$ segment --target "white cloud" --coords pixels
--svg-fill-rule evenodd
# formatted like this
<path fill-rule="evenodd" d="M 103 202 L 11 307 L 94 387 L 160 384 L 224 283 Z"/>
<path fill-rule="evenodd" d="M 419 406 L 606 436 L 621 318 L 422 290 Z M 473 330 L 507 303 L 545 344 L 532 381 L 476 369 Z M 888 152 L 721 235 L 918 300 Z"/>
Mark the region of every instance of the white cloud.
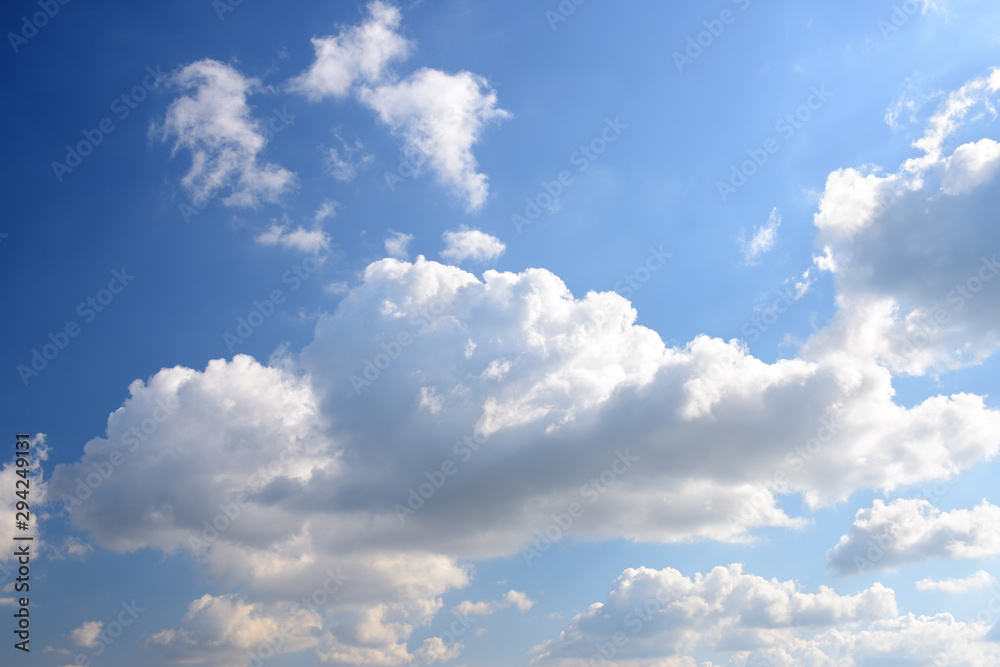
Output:
<path fill-rule="evenodd" d="M 188 65 L 171 75 L 170 81 L 183 90 L 193 93 L 179 97 L 170 103 L 163 126 L 156 129 L 164 140 L 174 137 L 174 153 L 182 147 L 191 152 L 192 164 L 182 183 L 196 204 L 202 204 L 219 191 L 229 189 L 229 195 L 223 200 L 227 205 L 253 207 L 261 201 L 274 202 L 295 184 L 295 175 L 284 168 L 262 161 L 260 156 L 266 146 L 266 137 L 261 122 L 252 118 L 246 97 L 260 88 L 260 80 L 244 77 L 235 69 L 215 60 L 205 59 Z"/>
<path fill-rule="evenodd" d="M 942 189 L 945 194 L 952 195 L 965 194 L 993 180 L 1000 166 L 1000 143 L 987 138 L 964 144 L 955 149 L 951 156 L 944 160 L 944 170 Z"/>
<path fill-rule="evenodd" d="M 327 219 L 334 218 L 336 215 L 337 209 L 341 207 L 341 204 L 335 200 L 329 199 L 325 199 L 317 209 L 314 215 L 314 222 L 318 225 L 325 221 Z"/>
<path fill-rule="evenodd" d="M 274 222 L 268 230 L 255 237 L 256 242 L 263 245 L 280 245 L 287 248 L 292 248 L 309 253 L 314 252 L 322 248 L 328 248 L 330 244 L 330 237 L 321 229 L 306 230 L 300 226 L 288 232 L 288 226 Z"/>
<path fill-rule="evenodd" d="M 39 522 L 34 520 L 29 521 L 29 529 L 25 531 L 17 530 L 14 519 L 17 502 L 22 499 L 15 495 L 15 491 L 23 490 L 23 486 L 17 486 L 17 481 L 21 480 L 13 453 L 15 449 L 13 443 L 10 446 L 10 456 L 5 460 L 0 468 L 0 488 L 9 489 L 7 493 L 0 494 L 0 516 L 12 517 L 10 521 L 0 521 L 0 543 L 12 545 L 16 536 L 30 536 L 34 538 L 34 545 L 40 552 L 45 546 L 43 540 L 44 536 L 39 530 Z M 29 480 L 30 504 L 41 507 L 50 500 L 48 481 L 45 476 L 45 464 L 51 451 L 45 433 L 37 433 L 29 438 L 28 459 L 31 464 L 31 468 Z M 1 578 L 10 582 L 4 592 L 13 592 L 13 578 L 8 572 L 17 570 L 17 563 L 13 555 L 13 548 L 0 553 L 0 569 Z"/>
<path fill-rule="evenodd" d="M 339 133 L 334 132 L 341 144 L 341 148 L 328 148 L 324 158 L 325 168 L 337 181 L 348 182 L 355 179 L 359 170 L 368 166 L 374 162 L 374 155 L 362 153 L 364 147 L 360 140 L 356 140 L 352 143 L 346 141 L 340 137 Z"/>
<path fill-rule="evenodd" d="M 68 537 L 59 548 L 52 551 L 50 557 L 56 560 L 64 560 L 66 556 L 81 561 L 86 559 L 93 551 L 93 547 L 75 537 Z"/>
<path fill-rule="evenodd" d="M 766 225 L 755 227 L 753 237 L 748 241 L 741 235 L 741 244 L 744 261 L 748 266 L 756 264 L 759 257 L 772 249 L 777 235 L 777 230 L 781 223 L 781 217 L 777 208 L 773 208 Z"/>
<path fill-rule="evenodd" d="M 390 257 L 404 260 L 408 258 L 407 246 L 414 239 L 413 235 L 395 231 L 389 229 L 389 234 L 384 243 L 386 251 Z"/>
<path fill-rule="evenodd" d="M 445 231 L 442 237 L 446 243 L 446 248 L 440 253 L 443 258 L 459 263 L 469 258 L 484 262 L 496 259 L 506 250 L 506 245 L 497 238 L 478 230 L 470 229 L 463 225 L 456 231 Z"/>
<path fill-rule="evenodd" d="M 58 493 L 74 494 L 77 477 L 118 450 L 127 458 L 128 474 L 114 474 L 72 511 L 72 522 L 107 549 L 191 550 L 202 570 L 262 615 L 310 593 L 329 568 L 342 567 L 352 580 L 323 610 L 316 654 L 330 662 L 399 665 L 446 647 L 432 641 L 409 651 L 414 628 L 428 625 L 441 608 L 441 595 L 469 584 L 471 572 L 464 562 L 547 549 L 537 535 L 576 504 L 583 509 L 551 539 L 621 539 L 665 543 L 697 540 L 750 541 L 757 526 L 803 528 L 811 510 L 869 488 L 884 492 L 950 478 L 998 453 L 1000 414 L 975 395 L 932 396 L 908 408 L 895 402 L 893 370 L 929 368 L 942 359 L 937 348 L 916 352 L 906 365 L 884 363 L 895 331 L 911 329 L 961 278 L 985 269 L 974 249 L 998 242 L 993 179 L 951 196 L 941 190 L 948 153 L 936 128 L 962 116 L 961 99 L 939 115 L 921 146 L 932 160 L 904 165 L 896 175 L 842 169 L 830 175 L 816 218 L 819 269 L 834 272 L 839 310 L 832 323 L 815 334 L 797 357 L 765 364 L 737 342 L 702 336 L 674 347 L 642 325 L 628 300 L 609 292 L 574 297 L 558 277 L 543 269 L 475 274 L 419 257 L 412 263 L 389 258 L 369 264 L 360 283 L 317 322 L 314 339 L 299 355 L 265 366 L 247 357 L 212 361 L 203 371 L 170 368 L 130 387 L 131 397 L 109 418 L 106 435 L 88 442 L 79 462 L 57 467 L 51 484 Z M 897 616 L 891 591 L 876 586 L 852 596 L 799 593 L 793 583 L 759 580 L 730 568 L 693 579 L 661 573 L 690 594 L 662 629 L 661 664 L 694 664 L 682 651 L 692 642 L 748 658 L 765 656 L 779 664 L 835 664 L 827 656 L 913 661 L 955 641 L 968 665 L 995 656 L 981 641 L 987 626 L 940 617 Z M 906 500 L 865 510 L 830 558 L 836 566 L 880 534 L 890 513 L 914 517 L 878 566 L 939 554 L 957 558 L 997 552 L 997 509 L 989 505 L 947 513 Z M 449 75 L 423 70 L 401 84 L 365 84 L 362 96 L 386 113 L 404 135 L 430 135 L 455 183 L 476 183 L 470 148 L 479 125 L 435 135 L 438 109 L 427 101 L 457 85 Z M 992 351 L 991 332 L 1000 332 L 1000 293 L 982 289 L 952 314 L 955 340 L 973 340 L 964 361 Z M 191 541 L 243 491 L 250 494 L 236 521 L 201 551 Z M 126 442 L 130 429 L 154 417 L 159 400 L 177 404 L 172 416 L 132 451 Z M 743 588 L 746 605 L 704 587 L 710 577 Z M 983 163 L 959 154 L 951 173 L 978 180 Z M 788 515 L 779 499 L 801 493 L 801 515 Z M 446 481 L 425 498 L 415 490 L 438 476 Z M 544 651 L 570 651 L 573 636 L 565 635 Z M 462 186 L 472 203 L 486 199 L 484 188 Z M 981 102 L 992 82 L 964 89 Z M 481 84 L 457 87 L 482 103 Z M 794 635 L 793 623 L 813 624 L 808 637 Z M 614 482 L 588 488 L 587 481 L 605 473 Z M 805 273 L 796 289 L 807 290 L 813 273 Z M 571 624 L 586 632 L 587 612 Z M 446 461 L 458 469 L 452 477 L 441 472 Z"/>
<path fill-rule="evenodd" d="M 741 565 L 735 564 L 687 577 L 673 569 L 629 568 L 614 582 L 605 602 L 597 602 L 574 617 L 558 637 L 532 648 L 537 664 L 571 665 L 597 657 L 612 658 L 617 665 L 650 664 L 649 660 L 681 659 L 697 650 L 735 654 L 744 658 L 750 651 L 796 645 L 802 632 L 814 633 L 897 616 L 898 612 L 894 592 L 878 583 L 854 595 L 840 595 L 828 587 L 821 587 L 817 593 L 802 593 L 793 581 L 770 580 L 744 573 Z M 612 656 L 600 654 L 599 646 L 611 646 Z M 745 664 L 735 659 L 732 664 Z"/>
<path fill-rule="evenodd" d="M 439 637 L 432 637 L 425 640 L 419 649 L 415 651 L 415 655 L 420 664 L 434 664 L 437 662 L 444 662 L 457 658 L 464 646 L 461 642 L 454 642 L 450 647 L 445 645 L 444 641 Z"/>
<path fill-rule="evenodd" d="M 453 608 L 453 611 L 460 615 L 467 616 L 487 616 L 514 606 L 522 613 L 526 612 L 534 605 L 534 601 L 529 598 L 525 593 L 510 589 L 500 600 L 489 602 L 483 601 L 479 602 L 463 601 Z"/>
<path fill-rule="evenodd" d="M 378 0 L 367 5 L 368 15 L 362 24 L 344 28 L 338 35 L 312 38 L 316 58 L 310 69 L 290 82 L 290 88 L 315 100 L 328 96 L 344 97 L 358 81 L 377 83 L 385 76 L 387 66 L 394 60 L 404 60 L 412 49 L 411 45 L 398 31 L 402 19 L 399 10 L 387 3 Z"/>
<path fill-rule="evenodd" d="M 341 281 L 328 284 L 324 286 L 324 290 L 332 294 L 337 295 L 346 294 L 350 288 L 346 282 Z"/>
<path fill-rule="evenodd" d="M 847 665 L 892 665 L 896 667 L 925 667 L 931 663 L 975 667 L 1000 661 L 1000 644 L 990 641 L 990 623 L 971 619 L 961 623 L 948 614 L 932 616 L 898 615 L 894 592 L 878 583 L 853 595 L 841 595 L 824 586 L 815 593 L 801 592 L 795 581 L 768 580 L 742 572 L 742 566 L 737 564 L 688 577 L 673 569 L 629 568 L 615 581 L 604 602 L 597 602 L 574 617 L 559 636 L 533 647 L 534 664 L 566 667 L 587 663 L 632 667 L 661 666 L 704 667 L 715 663 L 694 660 L 693 655 L 720 654 L 729 667 L 766 665 L 770 667 L 841 667 Z"/>
<path fill-rule="evenodd" d="M 886 173 L 875 167 L 840 169 L 830 174 L 814 221 L 818 229 L 816 244 L 825 254 L 815 260 L 819 269 L 833 272 L 838 295 L 838 311 L 829 326 L 802 351 L 809 359 L 829 353 L 850 354 L 874 360 L 897 373 L 915 374 L 936 373 L 977 363 L 1000 347 L 1000 280 L 993 281 L 1000 269 L 991 249 L 1000 246 L 1000 230 L 995 223 L 995 202 L 1000 183 L 996 177 L 1000 163 L 1000 150 L 995 140 L 974 135 L 986 113 L 970 118 L 974 108 L 985 107 L 993 117 L 994 97 L 1000 86 L 1000 68 L 946 95 L 914 146 L 921 154 L 905 161 L 895 173 Z"/>
<path fill-rule="evenodd" d="M 899 499 L 889 503 L 876 499 L 871 507 L 859 510 L 849 531 L 828 554 L 829 562 L 838 572 L 851 573 L 890 568 L 903 564 L 936 558 L 971 559 L 1000 554 L 1000 508 L 984 501 L 971 510 L 961 509 L 943 512 L 924 499 Z"/>
<path fill-rule="evenodd" d="M 471 572 L 461 563 L 542 548 L 536 535 L 576 503 L 584 509 L 561 534 L 584 540 L 627 539 L 665 543 L 699 539 L 746 541 L 755 526 L 801 527 L 808 519 L 784 513 L 777 494 L 802 493 L 808 508 L 844 499 L 861 488 L 889 489 L 948 477 L 997 453 L 1000 416 L 976 396 L 933 397 L 909 409 L 893 403 L 892 376 L 883 368 L 849 359 L 759 361 L 736 343 L 700 336 L 683 347 L 667 347 L 657 333 L 635 324 L 636 313 L 627 300 L 609 291 L 575 299 L 558 277 L 540 268 L 517 274 L 487 270 L 482 277 L 419 257 L 412 263 L 385 258 L 366 267 L 362 282 L 318 321 L 314 340 L 296 357 L 265 366 L 245 356 L 213 361 L 202 371 L 172 367 L 130 387 L 131 397 L 109 417 L 106 436 L 87 442 L 80 462 L 56 467 L 53 493 L 75 494 L 79 476 L 118 451 L 126 461 L 85 500 L 73 502 L 72 522 L 103 547 L 123 551 L 145 548 L 191 552 L 206 576 L 242 593 L 238 602 L 276 615 L 271 606 L 308 596 L 331 568 L 341 567 L 352 579 L 326 606 L 317 655 L 333 661 L 405 665 L 414 655 L 406 647 L 414 630 L 434 618 L 445 592 L 468 585 Z M 237 519 L 204 546 L 206 525 L 237 501 L 246 492 Z M 458 470 L 427 499 L 414 491 L 447 461 Z M 160 405 L 176 406 L 144 441 L 132 443 L 131 429 L 162 415 Z M 423 388 L 433 388 L 436 413 L 420 407 Z M 600 489 L 586 484 L 604 475 Z"/>
<path fill-rule="evenodd" d="M 997 583 L 996 578 L 982 569 L 964 578 L 953 578 L 936 581 L 930 578 L 925 578 L 916 582 L 916 588 L 920 591 L 937 591 L 950 594 L 956 594 L 985 589 Z"/>
<path fill-rule="evenodd" d="M 478 141 L 486 124 L 508 118 L 510 114 L 497 106 L 496 92 L 485 78 L 466 71 L 450 74 L 436 69 L 422 68 L 401 81 L 390 75 L 387 68 L 392 61 L 405 59 L 413 47 L 399 32 L 401 17 L 399 10 L 383 2 L 373 2 L 368 5 L 369 15 L 361 25 L 343 28 L 337 35 L 313 39 L 317 57 L 309 70 L 290 82 L 290 88 L 315 100 L 330 96 L 341 97 L 352 95 L 376 112 L 380 120 L 405 141 L 407 149 L 423 155 L 441 183 L 451 188 L 466 201 L 469 210 L 480 209 L 488 196 L 488 178 L 478 171 L 472 148 Z M 356 173 L 357 167 L 336 148 L 327 152 L 328 169 L 340 180 L 350 180 Z"/>
<path fill-rule="evenodd" d="M 408 148 L 427 156 L 428 163 L 441 183 L 451 187 L 467 200 L 468 210 L 477 210 L 485 203 L 488 193 L 488 178 L 477 170 L 477 162 L 471 150 L 487 124 L 510 117 L 508 112 L 497 107 L 497 96 L 484 77 L 466 71 L 450 74 L 434 69 L 422 68 L 402 82 L 362 88 L 359 98 L 377 112 L 379 119 L 404 139 Z"/>
<path fill-rule="evenodd" d="M 300 603 L 296 609 L 287 604 L 273 605 L 271 610 L 266 610 L 263 605 L 244 603 L 234 595 L 216 596 L 207 594 L 190 603 L 178 629 L 161 630 L 147 637 L 144 645 L 164 652 L 170 662 L 202 662 L 206 655 L 211 655 L 218 664 L 243 664 L 248 653 L 266 656 L 295 652 L 320 644 L 316 634 L 321 628 L 321 618 L 316 612 L 305 609 Z"/>
<path fill-rule="evenodd" d="M 69 639 L 78 646 L 89 648 L 96 646 L 98 642 L 97 638 L 103 627 L 104 623 L 100 621 L 87 621 L 77 628 L 71 631 L 69 635 Z"/>

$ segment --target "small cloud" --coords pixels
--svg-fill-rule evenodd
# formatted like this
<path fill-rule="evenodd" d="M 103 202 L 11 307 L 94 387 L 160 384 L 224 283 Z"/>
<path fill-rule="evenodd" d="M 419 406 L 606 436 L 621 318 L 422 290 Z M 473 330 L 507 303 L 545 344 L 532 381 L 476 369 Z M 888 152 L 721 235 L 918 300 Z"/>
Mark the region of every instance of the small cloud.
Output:
<path fill-rule="evenodd" d="M 511 362 L 505 359 L 494 359 L 481 374 L 481 378 L 502 381 L 510 370 L 512 366 Z"/>
<path fill-rule="evenodd" d="M 314 215 L 314 220 L 318 226 L 327 219 L 334 218 L 336 215 L 337 209 L 341 207 L 341 205 L 338 201 L 330 199 L 326 199 L 317 209 Z"/>
<path fill-rule="evenodd" d="M 256 242 L 265 245 L 280 245 L 287 248 L 294 248 L 306 252 L 313 252 L 329 245 L 330 240 L 327 234 L 320 229 L 306 230 L 301 226 L 291 231 L 287 231 L 288 227 L 274 222 L 268 230 L 255 238 Z"/>
<path fill-rule="evenodd" d="M 390 235 L 385 241 L 386 252 L 392 257 L 403 260 L 408 258 L 407 245 L 414 239 L 414 235 L 389 230 Z"/>
<path fill-rule="evenodd" d="M 917 591 L 937 591 L 950 594 L 958 594 L 987 588 L 996 583 L 996 579 L 986 571 L 981 570 L 965 578 L 954 578 L 935 581 L 929 577 L 916 582 Z"/>
<path fill-rule="evenodd" d="M 69 637 L 74 644 L 84 647 L 91 648 L 97 645 L 98 636 L 102 629 L 104 624 L 100 621 L 88 621 L 83 623 L 80 627 L 70 632 Z"/>
<path fill-rule="evenodd" d="M 525 593 L 514 590 L 509 590 L 504 596 L 503 601 L 506 606 L 514 606 L 522 613 L 526 612 L 534 605 L 534 601 L 529 598 Z"/>
<path fill-rule="evenodd" d="M 453 611 L 466 616 L 484 616 L 491 615 L 496 612 L 505 610 L 514 605 L 522 614 L 527 611 L 534 605 L 534 601 L 529 598 L 525 593 L 510 589 L 501 600 L 490 602 L 482 601 L 478 602 L 464 601 L 455 607 Z"/>
<path fill-rule="evenodd" d="M 748 243 L 745 239 L 745 235 L 741 232 L 740 241 L 745 264 L 751 266 L 757 263 L 757 258 L 771 250 L 775 242 L 777 230 L 781 222 L 781 217 L 777 208 L 773 208 L 766 225 L 759 227 L 755 227 L 753 237 Z"/>
<path fill-rule="evenodd" d="M 414 652 L 422 664 L 432 664 L 436 662 L 445 662 L 457 658 L 464 646 L 462 642 L 454 642 L 448 647 L 440 637 L 435 636 L 424 640 L 423 644 Z"/>
<path fill-rule="evenodd" d="M 442 237 L 446 243 L 446 248 L 441 253 L 441 257 L 459 263 L 466 259 L 470 258 L 480 261 L 489 261 L 498 257 L 505 251 L 506 245 L 497 238 L 478 230 L 470 230 L 464 225 L 457 231 L 446 231 Z"/>
<path fill-rule="evenodd" d="M 801 278 L 795 282 L 795 293 L 794 297 L 796 301 L 802 298 L 808 291 L 814 282 L 811 269 L 808 269 L 802 273 Z"/>
<path fill-rule="evenodd" d="M 56 560 L 64 560 L 66 555 L 77 560 L 83 560 L 94 551 L 92 546 L 74 537 L 68 537 L 61 548 L 53 553 L 52 558 Z"/>
<path fill-rule="evenodd" d="M 347 293 L 349 291 L 349 287 L 346 282 L 336 282 L 325 285 L 323 289 L 327 292 L 331 294 L 338 295 Z"/>
<path fill-rule="evenodd" d="M 325 153 L 324 164 L 326 171 L 338 181 L 347 182 L 354 180 L 359 170 L 368 166 L 374 162 L 374 155 L 362 153 L 364 147 L 361 141 L 348 142 L 341 137 L 338 131 L 334 131 L 335 135 L 341 144 L 341 148 L 328 148 Z"/>

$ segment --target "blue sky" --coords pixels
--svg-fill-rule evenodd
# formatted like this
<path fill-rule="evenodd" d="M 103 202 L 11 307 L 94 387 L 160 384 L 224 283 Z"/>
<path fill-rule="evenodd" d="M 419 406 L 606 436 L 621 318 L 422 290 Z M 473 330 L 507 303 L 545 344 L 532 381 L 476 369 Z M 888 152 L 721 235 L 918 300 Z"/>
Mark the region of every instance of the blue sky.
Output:
<path fill-rule="evenodd" d="M 437 2 L 179 2 L 154 6 L 46 1 L 8 3 L 2 101 L 9 157 L 1 166 L 9 195 L 0 248 L 6 313 L 3 420 L 10 434 L 31 433 L 34 453 L 30 655 L 3 644 L 4 665 L 566 665 L 679 666 L 995 664 L 1000 661 L 1000 499 L 995 491 L 1000 415 L 995 389 L 1000 342 L 997 204 L 998 7 L 980 0 L 818 3 Z M 0 542 L 14 537 L 14 448 L 0 466 Z M 0 573 L 0 608 L 19 608 L 11 576 Z"/>

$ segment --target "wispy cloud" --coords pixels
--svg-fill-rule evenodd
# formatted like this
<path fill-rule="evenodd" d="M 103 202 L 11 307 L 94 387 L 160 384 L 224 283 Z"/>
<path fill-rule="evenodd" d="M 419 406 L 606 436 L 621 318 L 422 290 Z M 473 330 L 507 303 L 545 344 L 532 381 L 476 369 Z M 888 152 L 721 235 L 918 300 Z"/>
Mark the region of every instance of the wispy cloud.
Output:
<path fill-rule="evenodd" d="M 745 233 L 741 232 L 740 240 L 742 253 L 744 257 L 744 263 L 749 266 L 757 264 L 760 256 L 767 253 L 773 248 L 777 235 L 777 230 L 781 223 L 781 217 L 777 208 L 773 208 L 766 225 L 755 227 L 752 237 L 748 242 L 745 238 Z"/>
<path fill-rule="evenodd" d="M 267 141 L 261 122 L 252 118 L 247 96 L 260 88 L 260 80 L 245 77 L 232 67 L 211 59 L 206 59 L 191 64 L 172 74 L 169 81 L 189 93 L 176 99 L 169 105 L 163 126 L 153 128 L 163 140 L 174 138 L 174 153 L 183 148 L 190 152 L 193 164 L 181 181 L 196 204 L 203 203 L 219 191 L 228 190 L 229 194 L 223 201 L 229 205 L 252 207 L 263 201 L 272 202 L 295 185 L 296 180 L 293 173 L 279 166 L 265 162 L 260 158 Z"/>

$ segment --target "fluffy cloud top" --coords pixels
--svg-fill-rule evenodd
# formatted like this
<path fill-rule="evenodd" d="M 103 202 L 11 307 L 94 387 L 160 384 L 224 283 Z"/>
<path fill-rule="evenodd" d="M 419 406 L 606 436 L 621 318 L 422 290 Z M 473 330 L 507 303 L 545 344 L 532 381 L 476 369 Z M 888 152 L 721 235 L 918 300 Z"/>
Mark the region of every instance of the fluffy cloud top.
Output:
<path fill-rule="evenodd" d="M 833 272 L 837 283 L 839 312 L 823 335 L 814 340 L 805 354 L 823 354 L 832 349 L 876 359 L 894 371 L 915 374 L 952 369 L 980 361 L 1000 346 L 1000 279 L 1000 266 L 995 253 L 1000 244 L 1000 230 L 994 222 L 1000 152 L 994 139 L 973 136 L 974 127 L 966 118 L 976 106 L 991 110 L 1000 84 L 1000 69 L 973 80 L 947 96 L 927 123 L 926 131 L 913 145 L 922 154 L 907 160 L 894 174 L 877 169 L 840 169 L 830 174 L 814 220 L 819 232 L 815 241 L 824 253 L 816 259 L 818 268 Z"/>
<path fill-rule="evenodd" d="M 629 664 L 640 659 L 681 657 L 698 649 L 716 652 L 736 652 L 791 645 L 797 641 L 799 632 L 806 630 L 814 632 L 864 621 L 873 621 L 896 616 L 898 612 L 893 591 L 877 584 L 854 595 L 842 596 L 823 586 L 818 593 L 802 593 L 792 581 L 768 580 L 744 573 L 741 565 L 735 564 L 688 578 L 672 568 L 657 570 L 647 568 L 627 569 L 614 583 L 605 602 L 592 604 L 587 610 L 575 616 L 557 638 L 534 647 L 535 661 L 544 664 L 576 664 L 595 657 L 614 658 L 616 664 Z M 613 655 L 602 655 L 597 648 L 607 642 Z"/>
<path fill-rule="evenodd" d="M 248 652 L 258 659 L 280 653 L 300 651 L 318 644 L 317 632 L 322 625 L 319 615 L 302 607 L 292 608 L 288 605 L 279 605 L 270 613 L 258 605 L 242 603 L 233 595 L 218 597 L 207 594 L 189 604 L 180 629 L 163 630 L 155 633 L 145 639 L 145 645 L 164 651 L 169 660 L 177 662 L 201 662 L 206 655 L 211 655 L 216 663 L 245 664 Z"/>
<path fill-rule="evenodd" d="M 844 499 L 862 487 L 886 489 L 947 477 L 997 452 L 1000 417 L 975 396 L 934 397 L 910 409 L 894 404 L 890 374 L 873 364 L 792 360 L 764 363 L 736 344 L 700 336 L 683 347 L 668 348 L 655 332 L 635 324 L 636 312 L 615 293 L 591 293 L 576 299 L 558 277 L 544 270 L 476 275 L 419 257 L 414 263 L 385 258 L 368 266 L 362 283 L 317 323 L 314 341 L 297 357 L 265 366 L 245 356 L 211 362 L 204 371 L 172 367 L 130 387 L 131 397 L 109 417 L 107 435 L 88 442 L 81 462 L 57 467 L 51 482 L 56 493 L 69 495 L 72 522 L 104 547 L 125 551 L 146 547 L 190 553 L 221 585 L 241 589 L 239 604 L 269 606 L 307 596 L 338 566 L 352 579 L 326 606 L 316 654 L 341 662 L 403 664 L 414 656 L 405 646 L 412 632 L 435 616 L 443 592 L 466 585 L 470 575 L 462 561 L 544 550 L 535 532 L 552 533 L 554 516 L 575 515 L 556 535 L 592 540 L 623 538 L 662 542 L 696 539 L 745 540 L 754 526 L 802 526 L 779 507 L 778 493 L 802 493 L 809 506 Z M 117 452 L 126 462 L 83 500 L 77 479 Z"/>
<path fill-rule="evenodd" d="M 389 234 L 384 242 L 385 248 L 390 257 L 404 260 L 408 258 L 408 253 L 407 248 L 409 244 L 414 238 L 413 234 L 408 234 L 392 230 L 389 230 Z"/>
<path fill-rule="evenodd" d="M 960 509 L 944 513 L 925 499 L 899 499 L 889 503 L 876 499 L 870 508 L 859 510 L 849 531 L 828 554 L 830 564 L 841 573 L 852 573 L 894 567 L 906 563 L 935 558 L 970 559 L 1000 554 L 1000 508 L 984 500 L 972 510 Z"/>
<path fill-rule="evenodd" d="M 634 667 L 650 665 L 705 667 L 691 656 L 708 651 L 728 656 L 728 667 L 779 666 L 841 667 L 859 665 L 887 665 L 913 667 L 942 664 L 978 667 L 1000 661 L 1000 644 L 989 641 L 990 624 L 973 619 L 960 623 L 947 613 L 934 616 L 898 615 L 894 592 L 878 583 L 854 595 L 840 595 L 824 586 L 816 593 L 801 593 L 795 583 L 745 574 L 739 564 L 688 577 L 673 569 L 628 569 L 614 582 L 605 602 L 598 602 L 574 617 L 560 635 L 533 648 L 534 664 L 567 667 L 586 663 Z"/>
<path fill-rule="evenodd" d="M 80 461 L 56 467 L 51 493 L 67 496 L 73 523 L 105 548 L 186 551 L 226 594 L 195 600 L 179 629 L 165 630 L 152 645 L 185 659 L 184 646 L 217 644 L 227 651 L 246 648 L 239 638 L 271 627 L 340 567 L 350 583 L 322 602 L 307 641 L 320 659 L 337 664 L 403 665 L 420 655 L 452 657 L 456 649 L 432 638 L 411 652 L 408 641 L 442 609 L 442 594 L 469 584 L 471 560 L 530 553 L 529 565 L 562 537 L 673 542 L 698 539 L 749 541 L 758 526 L 801 528 L 809 518 L 787 515 L 780 497 L 800 493 L 805 511 L 869 488 L 884 491 L 953 477 L 1000 448 L 1000 415 L 975 394 L 933 396 L 908 408 L 894 402 L 893 371 L 913 371 L 979 358 L 993 350 L 1000 292 L 985 290 L 996 263 L 978 250 L 998 239 L 989 143 L 960 151 L 946 148 L 966 110 L 1000 87 L 997 73 L 951 96 L 918 146 L 925 154 L 889 176 L 843 169 L 830 175 L 815 221 L 824 258 L 816 264 L 836 277 L 839 314 L 793 358 L 764 363 L 739 343 L 699 335 L 685 345 L 667 346 L 658 333 L 638 325 L 632 304 L 613 292 L 574 296 L 557 276 L 543 269 L 474 274 L 419 257 L 412 263 L 388 257 L 366 267 L 362 282 L 317 322 L 314 339 L 300 354 L 264 365 L 246 356 L 213 361 L 203 370 L 172 367 L 131 385 L 129 399 L 109 417 L 106 434 L 87 443 Z M 878 585 L 852 596 L 799 592 L 791 582 L 765 581 L 730 565 L 689 579 L 674 571 L 627 571 L 606 603 L 575 618 L 566 634 L 536 651 L 541 660 L 578 659 L 586 641 L 610 629 L 600 610 L 661 583 L 676 597 L 644 631 L 656 634 L 656 656 L 667 664 L 690 664 L 687 647 L 700 646 L 774 664 L 835 664 L 830 656 L 926 665 L 929 652 L 960 646 L 952 664 L 987 664 L 997 656 L 982 623 L 957 623 L 949 616 L 898 616 L 892 592 Z M 410 143 L 431 156 L 431 166 L 478 206 L 487 194 L 470 152 L 484 121 L 499 117 L 494 94 L 474 75 L 421 70 L 401 83 L 359 83 L 356 93 Z M 829 559 L 842 570 L 881 536 L 890 535 L 879 567 L 935 555 L 972 557 L 1000 550 L 996 506 L 942 513 L 924 502 L 903 500 L 864 509 Z M 919 330 L 958 281 L 967 288 L 932 340 L 898 363 L 896 336 Z M 80 488 L 92 465 L 124 460 L 97 489 Z M 941 184 L 953 158 L 952 174 L 969 187 Z"/>
<path fill-rule="evenodd" d="M 401 15 L 398 9 L 380 0 L 368 4 L 368 17 L 359 25 L 344 28 L 338 35 L 312 38 L 312 43 L 315 50 L 315 60 L 310 69 L 290 82 L 290 88 L 315 100 L 328 96 L 342 97 L 348 94 L 357 81 L 376 83 L 384 77 L 387 66 L 394 60 L 404 60 L 410 53 L 412 46 L 398 31 L 401 21 Z"/>
<path fill-rule="evenodd" d="M 97 638 L 103 627 L 104 623 L 100 621 L 87 621 L 77 628 L 70 632 L 69 638 L 75 645 L 89 648 L 97 645 Z"/>
<path fill-rule="evenodd" d="M 506 248 L 505 244 L 497 238 L 478 230 L 470 229 L 463 225 L 457 231 L 444 231 L 443 238 L 446 243 L 446 248 L 440 253 L 443 258 L 459 263 L 466 259 L 474 259 L 478 261 L 490 261 L 500 256 Z"/>
<path fill-rule="evenodd" d="M 171 75 L 170 82 L 191 94 L 180 96 L 169 105 L 164 123 L 158 130 L 163 140 L 174 138 L 174 153 L 182 147 L 191 152 L 192 164 L 182 181 L 196 205 L 201 204 L 223 189 L 231 191 L 224 201 L 228 205 L 251 207 L 261 201 L 272 202 L 295 184 L 295 175 L 283 168 L 260 160 L 260 156 L 266 144 L 266 138 L 260 121 L 252 119 L 246 96 L 260 88 L 260 80 L 244 77 L 235 69 L 215 60 L 205 59 L 188 65 Z"/>

